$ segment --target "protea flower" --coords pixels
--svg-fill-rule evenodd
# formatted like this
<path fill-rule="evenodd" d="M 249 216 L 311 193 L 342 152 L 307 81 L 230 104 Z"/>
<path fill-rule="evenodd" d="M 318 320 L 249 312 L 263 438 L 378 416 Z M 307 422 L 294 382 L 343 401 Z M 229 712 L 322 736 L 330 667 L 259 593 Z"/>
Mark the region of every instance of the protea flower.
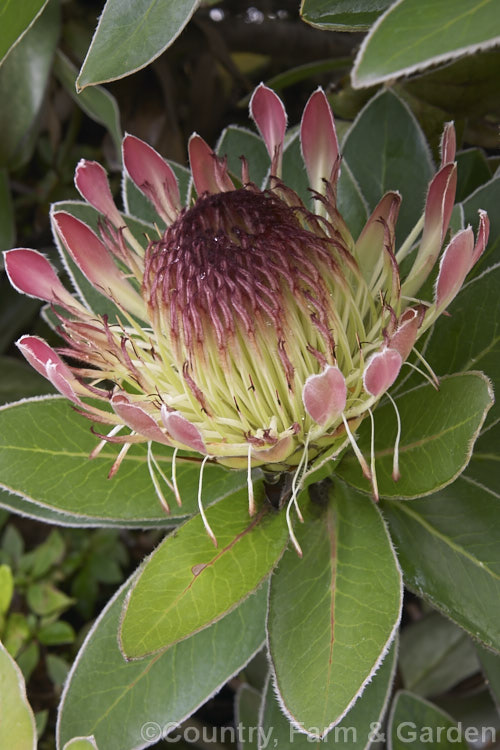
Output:
<path fill-rule="evenodd" d="M 449 225 L 456 187 L 455 136 L 452 124 L 446 126 L 442 142 L 442 165 L 429 186 L 423 219 L 398 251 L 395 246 L 395 226 L 401 199 L 397 191 L 384 194 L 356 242 L 336 208 L 336 189 L 341 163 L 333 116 L 324 93 L 317 89 L 304 108 L 300 133 L 303 158 L 312 193 L 310 208 L 280 178 L 287 115 L 276 93 L 260 84 L 252 96 L 250 111 L 268 150 L 271 164 L 268 188 L 263 191 L 249 180 L 247 160 L 242 159 L 241 184 L 229 176 L 226 159 L 218 157 L 199 135 L 192 135 L 188 147 L 195 198 L 182 208 L 175 173 L 155 150 L 130 134 L 123 141 L 123 161 L 128 175 L 153 205 L 167 229 L 138 242 L 113 200 L 104 169 L 97 163 L 83 160 L 77 165 L 75 183 L 83 198 L 102 214 L 98 234 L 67 212 L 52 213 L 54 231 L 87 279 L 119 309 L 114 318 L 96 314 L 66 291 L 47 259 L 35 250 L 15 249 L 6 253 L 6 269 L 17 290 L 51 303 L 60 318 L 60 331 L 67 345 L 55 351 L 39 338 L 24 335 L 17 344 L 29 362 L 93 421 L 114 426 L 103 439 L 124 444 L 111 473 L 117 469 L 130 444 L 160 442 L 233 468 L 263 467 L 266 472 L 296 471 L 295 488 L 309 462 L 323 453 L 336 454 L 350 441 L 377 496 L 374 469 L 359 452 L 353 432 L 397 378 L 417 339 L 452 300 L 487 243 L 488 216 L 482 211 L 476 242 L 470 226 L 455 235 L 442 255 L 432 301 L 420 300 L 417 294 L 435 266 Z M 408 257 L 421 230 L 421 241 L 412 261 Z M 408 275 L 401 279 L 400 262 L 407 257 Z"/>

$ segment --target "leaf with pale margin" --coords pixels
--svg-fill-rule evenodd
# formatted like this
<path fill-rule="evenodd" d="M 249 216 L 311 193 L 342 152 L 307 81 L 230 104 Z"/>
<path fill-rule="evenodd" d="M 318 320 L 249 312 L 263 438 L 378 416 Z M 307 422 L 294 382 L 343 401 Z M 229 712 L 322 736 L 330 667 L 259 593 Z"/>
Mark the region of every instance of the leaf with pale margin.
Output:
<path fill-rule="evenodd" d="M 425 352 L 426 359 L 438 376 L 473 369 L 482 369 L 492 381 L 495 392 L 498 393 L 500 386 L 500 296 L 498 292 L 500 285 L 500 263 L 469 282 L 447 309 L 448 315 L 442 317 L 434 328 Z M 496 402 L 490 410 L 485 424 L 489 425 L 500 419 L 500 403 Z"/>
<path fill-rule="evenodd" d="M 395 397 L 402 424 L 402 431 L 399 452 L 401 478 L 396 483 L 392 477 L 394 449 L 397 427 L 393 405 L 389 401 L 377 408 L 374 414 L 375 422 L 375 457 L 379 494 L 386 497 L 414 498 L 435 492 L 453 481 L 462 472 L 469 462 L 474 442 L 478 435 L 487 413 L 493 402 L 491 385 L 483 373 L 468 372 L 441 378 L 439 392 L 429 385 L 420 386 Z M 371 491 L 370 483 L 364 478 L 354 453 L 347 453 L 342 460 L 336 472 L 348 483 L 367 492 Z M 371 428 L 368 419 L 359 428 L 359 448 L 369 456 Z"/>
<path fill-rule="evenodd" d="M 0 38 L 0 65 L 9 53 L 22 38 L 36 20 L 49 0 L 23 0 L 22 4 L 14 0 L 4 0 L 0 9 L 0 27 L 2 31 Z"/>
<path fill-rule="evenodd" d="M 166 527 L 171 519 L 187 516 L 197 511 L 199 464 L 181 460 L 177 462 L 177 478 L 183 505 L 180 509 L 167 485 L 162 488 L 171 508 L 171 515 L 166 515 L 157 499 L 147 466 L 146 446 L 138 444 L 132 447 L 115 477 L 108 481 L 106 477 L 116 456 L 116 448 L 107 445 L 93 461 L 87 458 L 97 443 L 97 438 L 90 432 L 90 422 L 74 411 L 66 399 L 57 396 L 23 401 L 0 408 L 0 486 L 53 513 L 54 522 L 58 511 L 67 518 L 75 517 L 81 523 L 92 526 L 103 521 L 119 525 L 142 527 L 144 523 Z M 246 486 L 246 479 L 241 472 L 232 472 L 213 465 L 206 465 L 203 486 L 204 504 L 210 504 Z M 155 444 L 154 454 L 168 477 L 171 471 L 171 449 Z"/>
<path fill-rule="evenodd" d="M 337 57 L 329 59 L 317 60 L 290 68 L 266 80 L 266 86 L 278 92 L 303 81 L 314 78 L 326 73 L 336 70 L 346 70 L 350 68 L 352 61 L 350 57 Z M 250 95 L 243 100 L 248 104 Z"/>
<path fill-rule="evenodd" d="M 392 91 L 384 90 L 371 99 L 356 118 L 343 143 L 343 154 L 371 212 L 387 190 L 398 190 L 403 198 L 396 227 L 396 237 L 400 243 L 409 233 L 423 212 L 427 188 L 434 170 L 428 145 L 417 121 L 407 106 Z"/>
<path fill-rule="evenodd" d="M 89 737 L 76 737 L 69 741 L 65 744 L 63 750 L 99 750 L 94 738 L 91 736 Z"/>
<path fill-rule="evenodd" d="M 402 630 L 400 639 L 399 670 L 405 688 L 425 697 L 444 693 L 479 670 L 478 658 L 473 643 L 466 633 L 452 622 L 435 612 L 431 612 L 421 619 L 410 624 Z"/>
<path fill-rule="evenodd" d="M 108 131 L 113 141 L 118 157 L 121 158 L 121 145 L 122 135 L 119 109 L 115 98 L 105 89 L 99 86 L 77 94 L 75 84 L 78 70 L 62 52 L 58 49 L 54 63 L 54 73 L 61 84 L 81 109 L 93 120 L 104 126 Z"/>
<path fill-rule="evenodd" d="M 387 7 L 391 4 L 392 0 L 302 0 L 301 11 L 302 18 L 305 22 L 317 27 L 324 29 L 340 31 L 363 31 L 369 29 L 371 25 Z"/>
<path fill-rule="evenodd" d="M 500 41 L 500 17 L 496 0 L 397 0 L 374 24 L 359 50 L 351 75 L 354 88 L 367 87 L 423 70 L 431 66 L 498 45 Z"/>
<path fill-rule="evenodd" d="M 36 750 L 36 729 L 34 715 L 27 699 L 25 682 L 21 670 L 0 641 L 0 747 L 15 750 Z"/>
<path fill-rule="evenodd" d="M 247 491 L 243 490 L 218 502 L 207 510 L 208 521 L 218 541 L 217 549 L 206 532 L 201 516 L 196 516 L 177 529 L 153 552 L 144 565 L 140 576 L 128 595 L 124 608 L 120 639 L 122 651 L 127 658 L 139 658 L 157 651 L 186 638 L 220 619 L 258 588 L 277 564 L 288 542 L 288 535 L 284 515 L 274 511 L 268 503 L 261 504 L 254 518 L 248 516 Z M 263 487 L 261 482 L 255 484 L 256 500 L 262 500 Z"/>
<path fill-rule="evenodd" d="M 118 648 L 117 635 L 121 610 L 130 579 L 111 600 L 92 627 L 70 671 L 60 703 L 57 728 L 57 748 L 76 735 L 93 734 L 99 746 L 108 750 L 134 750 L 147 744 L 141 730 L 147 722 L 160 730 L 178 725 L 218 690 L 251 659 L 261 646 L 264 638 L 267 586 L 262 588 L 234 611 L 209 628 L 159 654 L 139 661 L 125 662 Z"/>
<path fill-rule="evenodd" d="M 494 497 L 500 499 L 500 476 L 499 472 L 500 466 L 500 420 L 494 424 L 485 429 L 475 444 L 475 449 L 470 462 L 463 475 L 464 480 L 481 488 L 486 490 Z"/>
<path fill-rule="evenodd" d="M 95 528 L 156 528 L 160 527 L 167 528 L 173 528 L 184 519 L 174 518 L 163 524 L 153 520 L 129 521 L 120 520 L 116 521 L 105 519 L 92 519 L 60 512 L 54 509 L 43 506 L 29 500 L 24 497 L 0 489 L 0 507 L 15 514 L 57 526 L 70 527 Z"/>
<path fill-rule="evenodd" d="M 464 475 L 440 492 L 428 497 L 405 502 L 394 500 L 381 500 L 381 507 L 396 545 L 406 585 L 471 634 L 474 639 L 482 641 L 486 646 L 500 652 L 500 544 L 500 498 L 473 483 Z"/>
<path fill-rule="evenodd" d="M 311 736 L 300 732 L 289 724 L 272 689 L 271 679 L 269 680 L 263 696 L 263 704 L 261 708 L 261 738 L 267 739 L 267 745 L 261 744 L 258 750 L 262 750 L 266 747 L 288 748 L 293 737 L 293 750 L 306 750 L 313 747 L 321 748 L 336 747 L 348 748 L 352 750 L 367 750 L 370 744 L 369 739 L 373 723 L 382 720 L 390 697 L 396 665 L 396 647 L 394 643 L 371 681 L 342 721 L 333 728 L 326 738 L 314 740 Z"/>
<path fill-rule="evenodd" d="M 409 747 L 427 747 L 418 740 L 422 731 L 424 736 L 431 737 L 433 750 L 467 750 L 468 746 L 464 739 L 461 731 L 454 719 L 436 706 L 421 698 L 406 691 L 399 691 L 394 699 L 389 718 L 388 729 L 388 750 L 404 750 Z M 454 730 L 450 740 L 446 734 L 449 729 Z M 429 739 L 423 739 L 424 744 Z M 440 729 L 441 735 L 437 736 Z"/>
<path fill-rule="evenodd" d="M 339 482 L 327 483 L 310 490 L 319 503 L 311 502 L 305 509 L 305 524 L 297 525 L 296 532 L 304 556 L 302 560 L 292 548 L 286 553 L 271 580 L 268 621 L 268 642 L 275 683 L 280 702 L 291 723 L 313 736 L 323 736 L 346 715 L 374 675 L 395 635 L 399 621 L 402 599 L 401 573 L 389 535 L 379 511 L 369 498 L 361 496 Z"/>
<path fill-rule="evenodd" d="M 199 0 L 107 0 L 77 80 L 77 90 L 93 85 L 122 78 L 145 67 L 165 51 L 174 41 L 186 25 L 199 4 Z"/>

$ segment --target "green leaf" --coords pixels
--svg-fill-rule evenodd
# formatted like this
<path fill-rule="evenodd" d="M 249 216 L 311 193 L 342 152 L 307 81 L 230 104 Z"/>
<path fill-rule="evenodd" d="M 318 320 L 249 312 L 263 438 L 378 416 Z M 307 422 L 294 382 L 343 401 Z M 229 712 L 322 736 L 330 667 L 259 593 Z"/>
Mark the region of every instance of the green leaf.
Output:
<path fill-rule="evenodd" d="M 146 66 L 166 50 L 182 31 L 199 4 L 199 0 L 107 0 L 85 60 L 77 80 L 78 90 L 88 86 L 122 78 Z"/>
<path fill-rule="evenodd" d="M 18 666 L 0 641 L 0 747 L 12 750 L 36 750 L 36 733 L 34 716 L 27 699 L 24 679 Z"/>
<path fill-rule="evenodd" d="M 121 648 L 127 658 L 138 658 L 157 651 L 186 638 L 220 619 L 262 584 L 279 560 L 289 539 L 284 515 L 273 510 L 268 503 L 262 504 L 254 518 L 249 518 L 247 490 L 243 489 L 206 510 L 208 521 L 218 541 L 217 549 L 208 535 L 200 515 L 195 516 L 164 540 L 143 565 L 141 574 L 131 590 L 124 608 L 121 632 Z M 261 482 L 255 485 L 256 498 L 262 501 L 263 489 Z"/>
<path fill-rule="evenodd" d="M 56 530 L 52 530 L 47 538 L 35 549 L 33 557 L 33 564 L 31 568 L 31 573 L 33 577 L 40 578 L 49 572 L 49 570 L 62 560 L 65 550 L 65 545 L 62 535 Z"/>
<path fill-rule="evenodd" d="M 7 170 L 0 168 L 0 250 L 6 250 L 11 248 L 15 242 L 15 232 L 16 232 L 11 194 L 9 182 L 9 175 Z"/>
<path fill-rule="evenodd" d="M 266 147 L 262 139 L 250 130 L 235 126 L 229 126 L 222 133 L 216 148 L 216 153 L 223 157 L 227 155 L 229 171 L 240 181 L 242 163 L 240 157 L 243 156 L 247 159 L 249 171 L 250 180 L 260 187 L 264 185 L 270 166 L 270 162 Z"/>
<path fill-rule="evenodd" d="M 387 190 L 399 190 L 403 199 L 397 224 L 397 241 L 405 238 L 416 223 L 422 213 L 428 184 L 434 171 L 429 149 L 419 125 L 406 105 L 392 91 L 384 90 L 370 100 L 358 116 L 344 140 L 343 154 L 371 212 Z"/>
<path fill-rule="evenodd" d="M 2 135 L 0 142 L 0 166 L 17 166 L 19 162 L 28 158 L 33 144 L 30 137 L 43 101 L 46 86 L 59 34 L 59 3 L 51 2 L 10 54 L 0 67 L 0 99 L 4 104 L 0 112 L 0 131 Z"/>
<path fill-rule="evenodd" d="M 387 402 L 375 410 L 375 457 L 379 494 L 386 497 L 413 498 L 434 492 L 452 482 L 469 463 L 473 445 L 493 401 L 490 383 L 482 373 L 469 372 L 462 374 L 441 378 L 439 392 L 429 385 L 420 386 L 395 397 L 402 424 L 401 440 L 399 450 L 401 478 L 396 482 L 392 479 L 394 447 L 397 425 L 393 405 Z M 368 492 L 371 486 L 364 477 L 354 454 L 349 452 L 343 458 L 337 470 L 338 474 L 351 485 Z M 370 425 L 367 419 L 359 430 L 359 447 L 367 456 L 370 452 Z"/>
<path fill-rule="evenodd" d="M 57 621 L 44 626 L 42 626 L 37 632 L 37 637 L 40 643 L 49 646 L 53 646 L 73 643 L 76 637 L 74 630 L 70 624 L 64 621 Z"/>
<path fill-rule="evenodd" d="M 15 569 L 19 567 L 24 550 L 24 541 L 23 537 L 16 527 L 9 524 L 3 534 L 1 542 L 1 550 L 7 557 Z"/>
<path fill-rule="evenodd" d="M 500 653 L 500 547 L 497 542 L 500 537 L 499 498 L 487 490 L 470 483 L 465 475 L 436 495 L 407 502 L 392 500 L 381 500 L 381 507 L 387 520 L 396 546 L 406 585 L 470 633 L 475 638 Z"/>
<path fill-rule="evenodd" d="M 72 668 L 60 703 L 57 733 L 58 748 L 75 735 L 94 735 L 99 746 L 108 750 L 130 750 L 144 746 L 188 717 L 248 662 L 263 643 L 265 614 L 267 603 L 267 586 L 262 587 L 257 593 L 220 621 L 196 635 L 153 657 L 126 663 L 118 649 L 117 638 L 120 615 L 127 588 L 131 585 L 129 580 L 109 603 L 90 631 Z"/>
<path fill-rule="evenodd" d="M 6 625 L 2 635 L 5 648 L 13 657 L 17 657 L 22 648 L 27 644 L 31 637 L 31 629 L 25 616 L 21 613 L 13 612 L 7 619 Z"/>
<path fill-rule="evenodd" d="M 0 507 L 18 515 L 24 516 L 59 526 L 80 527 L 98 526 L 100 527 L 117 526 L 111 519 L 100 519 L 93 522 L 87 518 L 63 513 L 38 504 L 30 501 L 25 498 L 5 491 L 0 489 Z M 135 528 L 139 525 L 137 521 L 128 522 L 124 521 L 120 521 L 120 527 L 125 528 L 130 527 Z M 145 521 L 140 524 L 140 528 L 147 528 L 157 526 L 158 522 Z M 176 522 L 173 518 L 169 525 L 174 526 Z"/>
<path fill-rule="evenodd" d="M 456 202 L 463 201 L 478 188 L 490 181 L 491 177 L 490 170 L 484 152 L 476 147 L 459 152 L 456 156 L 457 164 L 457 183 Z"/>
<path fill-rule="evenodd" d="M 54 389 L 50 382 L 37 373 L 34 369 L 19 359 L 12 357 L 0 356 L 0 367 L 2 374 L 0 381 L 0 404 L 2 404 L 31 396 L 54 393 Z"/>
<path fill-rule="evenodd" d="M 0 566 L 0 615 L 4 615 L 9 609 L 14 590 L 14 582 L 11 567 L 5 563 Z"/>
<path fill-rule="evenodd" d="M 496 498 L 500 498 L 500 489 L 498 479 L 499 475 L 500 453 L 500 420 L 494 424 L 485 429 L 475 445 L 475 451 L 463 477 L 471 486 L 477 486 L 487 491 Z"/>
<path fill-rule="evenodd" d="M 500 39 L 500 15 L 495 0 L 400 0 L 393 4 L 372 28 L 363 43 L 357 56 L 351 76 L 354 88 L 365 87 L 421 70 L 436 64 L 441 63 L 497 45 Z"/>
<path fill-rule="evenodd" d="M 456 723 L 449 715 L 427 701 L 406 691 L 399 691 L 396 695 L 391 711 L 388 728 L 389 735 L 388 750 L 404 750 L 409 747 L 421 750 L 431 746 L 435 750 L 468 750 L 468 745 L 464 738 L 464 733 L 461 726 Z"/>
<path fill-rule="evenodd" d="M 312 79 L 325 73 L 329 73 L 335 70 L 342 70 L 350 68 L 352 61 L 350 57 L 336 57 L 331 59 L 317 60 L 299 65 L 277 74 L 271 78 L 266 80 L 266 85 L 277 92 L 287 88 L 303 81 Z M 250 95 L 243 100 L 248 104 Z"/>
<path fill-rule="evenodd" d="M 39 400 L 29 400 L 0 408 L 0 475 L 2 488 L 19 495 L 27 501 L 53 513 L 52 519 L 57 523 L 57 510 L 63 514 L 62 523 L 66 526 L 71 519 L 82 525 L 99 525 L 107 521 L 117 525 L 137 526 L 152 525 L 169 526 L 171 520 L 193 514 L 197 509 L 199 470 L 198 464 L 180 459 L 177 464 L 177 478 L 183 506 L 178 508 L 172 492 L 165 486 L 163 490 L 171 508 L 171 514 L 167 516 L 161 507 L 155 493 L 147 466 L 147 452 L 144 445 L 133 446 L 115 477 L 111 480 L 105 479 L 117 455 L 113 446 L 104 448 L 95 459 L 89 461 L 88 456 L 98 441 L 90 431 L 90 422 L 72 410 L 70 403 L 62 398 L 47 397 Z M 203 501 L 207 505 L 246 485 L 246 478 L 241 472 L 234 472 L 209 464 L 205 469 L 203 488 Z M 169 476 L 172 450 L 155 445 L 155 456 Z M 10 498 L 4 494 L 2 501 L 3 507 L 10 507 Z M 17 505 L 27 510 L 26 502 Z"/>
<path fill-rule="evenodd" d="M 21 652 L 21 653 L 17 655 L 16 660 L 23 674 L 25 681 L 28 682 L 40 659 L 40 649 L 38 643 L 35 641 L 31 641 Z"/>
<path fill-rule="evenodd" d="M 78 71 L 68 58 L 58 49 L 54 63 L 54 73 L 61 84 L 83 111 L 96 122 L 103 125 L 108 131 L 114 143 L 118 157 L 121 159 L 121 147 L 122 135 L 119 110 L 116 100 L 107 90 L 100 86 L 77 93 L 75 88 Z"/>
<path fill-rule="evenodd" d="M 497 708 L 500 712 L 500 656 L 491 652 L 480 645 L 476 645 L 477 652 L 481 665 L 486 678 L 489 690 Z"/>
<path fill-rule="evenodd" d="M 240 734 L 241 740 L 238 744 L 238 750 L 246 749 L 249 750 L 259 750 L 258 745 L 259 709 L 260 709 L 261 697 L 259 691 L 247 684 L 242 684 L 236 693 L 235 702 L 235 724 L 239 730 L 241 726 Z"/>
<path fill-rule="evenodd" d="M 405 688 L 423 696 L 430 696 L 444 693 L 463 680 L 477 672 L 479 668 L 478 660 L 473 643 L 464 632 L 450 621 L 442 617 L 436 611 L 402 629 L 400 640 L 399 669 Z"/>
<path fill-rule="evenodd" d="M 48 0 L 25 0 L 20 4 L 14 0 L 4 0 L 0 9 L 0 25 L 2 32 L 0 39 L 0 65 L 10 51 L 22 38 L 43 10 Z"/>
<path fill-rule="evenodd" d="M 340 176 L 338 183 L 337 202 L 337 206 L 353 237 L 356 240 L 361 232 L 368 218 L 368 211 L 366 202 L 356 181 L 346 161 L 343 161 Z"/>
<path fill-rule="evenodd" d="M 307 207 L 311 204 L 311 193 L 309 189 L 309 182 L 302 155 L 300 140 L 300 133 L 298 129 L 289 136 L 284 145 L 282 175 L 283 182 L 297 193 Z"/>
<path fill-rule="evenodd" d="M 482 369 L 491 380 L 497 394 L 500 387 L 500 296 L 498 292 L 500 285 L 500 264 L 469 282 L 448 308 L 449 316 L 442 316 L 432 333 L 429 343 L 425 351 L 426 359 L 437 374 L 441 375 L 473 369 Z M 500 403 L 496 402 L 488 415 L 486 424 L 491 424 L 500 418 Z"/>
<path fill-rule="evenodd" d="M 285 554 L 271 582 L 268 621 L 269 647 L 276 688 L 287 715 L 294 724 L 313 736 L 323 736 L 349 711 L 377 670 L 395 634 L 398 625 L 402 600 L 401 572 L 382 517 L 370 499 L 353 492 L 338 481 L 332 486 L 329 482 L 323 489 L 325 506 L 311 503 L 306 507 L 306 521 L 295 530 L 304 556 L 301 560 L 293 548 Z"/>
<path fill-rule="evenodd" d="M 292 746 L 296 750 L 307 750 L 314 747 L 320 748 L 339 747 L 354 750 L 366 750 L 374 725 L 382 720 L 390 697 L 396 664 L 396 649 L 394 644 L 371 681 L 366 687 L 363 693 L 340 723 L 335 726 L 325 738 L 315 740 L 308 735 L 301 733 L 287 721 L 274 694 L 270 679 L 264 694 L 262 711 L 261 736 L 267 740 L 266 747 L 284 750 Z"/>
<path fill-rule="evenodd" d="M 69 665 L 65 660 L 55 654 L 47 653 L 45 657 L 45 661 L 47 669 L 47 672 L 53 684 L 58 688 L 62 687 L 67 678 L 69 670 Z"/>
<path fill-rule="evenodd" d="M 74 600 L 70 598 L 47 582 L 34 583 L 29 586 L 27 592 L 27 602 L 31 610 L 37 614 L 43 616 L 51 615 L 62 612 L 74 603 Z"/>
<path fill-rule="evenodd" d="M 392 0 L 302 0 L 301 15 L 304 21 L 312 25 L 325 29 L 341 31 L 362 31 L 368 29 L 384 10 L 391 4 Z"/>
<path fill-rule="evenodd" d="M 68 742 L 64 745 L 63 750 L 99 750 L 97 745 L 96 745 L 94 737 L 90 736 L 91 737 L 78 737 L 74 738 Z"/>

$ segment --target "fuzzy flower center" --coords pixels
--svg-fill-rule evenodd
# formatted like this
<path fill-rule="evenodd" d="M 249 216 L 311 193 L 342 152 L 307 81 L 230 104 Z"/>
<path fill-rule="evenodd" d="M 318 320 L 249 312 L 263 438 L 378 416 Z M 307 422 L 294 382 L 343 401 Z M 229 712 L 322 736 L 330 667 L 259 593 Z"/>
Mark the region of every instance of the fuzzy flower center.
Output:
<path fill-rule="evenodd" d="M 332 293 L 323 280 L 326 275 L 335 275 L 337 270 L 332 241 L 321 229 L 316 217 L 301 207 L 291 207 L 274 195 L 246 189 L 229 192 L 202 196 L 169 227 L 161 240 L 150 244 L 147 254 L 143 291 L 153 321 L 164 329 L 168 327 L 169 339 L 178 356 L 203 356 L 209 346 L 215 345 L 226 363 L 229 351 L 243 337 L 251 347 L 261 354 L 264 341 L 267 348 L 273 340 L 290 388 L 293 388 L 293 376 L 296 365 L 291 355 L 292 339 L 297 336 L 296 316 L 308 320 L 317 332 L 310 344 L 310 351 L 317 351 L 320 360 L 331 361 L 335 344 L 329 323 Z"/>

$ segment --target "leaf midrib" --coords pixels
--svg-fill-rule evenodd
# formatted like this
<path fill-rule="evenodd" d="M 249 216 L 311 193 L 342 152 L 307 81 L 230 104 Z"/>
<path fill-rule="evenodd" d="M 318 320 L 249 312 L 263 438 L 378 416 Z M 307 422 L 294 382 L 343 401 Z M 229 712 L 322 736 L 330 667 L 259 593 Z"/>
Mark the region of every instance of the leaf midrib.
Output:
<path fill-rule="evenodd" d="M 387 502 L 393 503 L 404 513 L 405 513 L 422 526 L 428 533 L 437 538 L 457 553 L 464 557 L 481 570 L 488 573 L 493 578 L 500 581 L 500 576 L 492 571 L 488 566 L 450 538 L 441 532 L 435 527 L 430 524 L 425 518 L 409 507 L 412 501 L 402 501 L 398 503 L 394 501 L 388 500 Z"/>

